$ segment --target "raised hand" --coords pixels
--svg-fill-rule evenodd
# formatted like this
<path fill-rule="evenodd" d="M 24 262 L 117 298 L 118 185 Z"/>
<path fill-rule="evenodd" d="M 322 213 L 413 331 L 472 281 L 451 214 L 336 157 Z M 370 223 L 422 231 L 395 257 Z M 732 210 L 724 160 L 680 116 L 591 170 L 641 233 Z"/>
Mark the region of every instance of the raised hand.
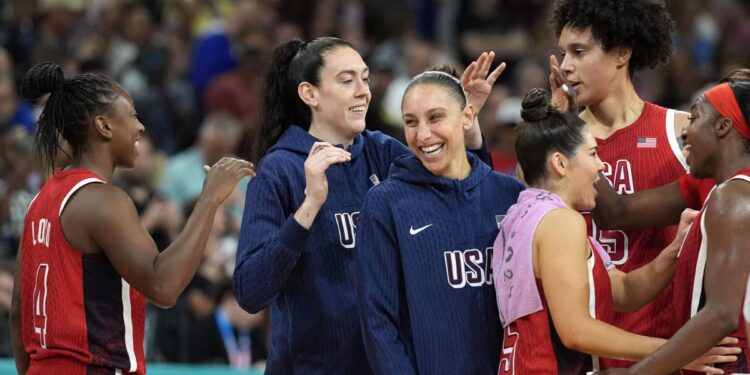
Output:
<path fill-rule="evenodd" d="M 492 52 L 484 52 L 474 61 L 467 67 L 461 77 L 461 83 L 465 91 L 468 103 L 473 105 L 477 115 L 485 103 L 490 93 L 495 82 L 504 70 L 506 66 L 505 62 L 501 63 L 495 70 L 490 73 L 488 73 L 496 53 Z"/>
<path fill-rule="evenodd" d="M 234 190 L 241 179 L 247 176 L 255 176 L 254 165 L 247 161 L 239 159 L 224 157 L 212 166 L 203 166 L 206 173 L 206 178 L 204 182 L 203 192 L 202 194 L 218 203 L 224 202 Z"/>
<path fill-rule="evenodd" d="M 326 201 L 328 192 L 328 184 L 325 172 L 332 164 L 347 162 L 351 159 L 351 154 L 343 149 L 334 146 L 326 142 L 316 142 L 313 145 L 304 164 L 306 183 L 305 193 L 307 201 L 320 207 Z"/>
<path fill-rule="evenodd" d="M 566 111 L 574 114 L 578 114 L 578 107 L 575 90 L 572 89 L 569 82 L 562 71 L 555 55 L 550 55 L 550 70 L 549 81 L 552 94 L 551 105 L 559 110 Z"/>

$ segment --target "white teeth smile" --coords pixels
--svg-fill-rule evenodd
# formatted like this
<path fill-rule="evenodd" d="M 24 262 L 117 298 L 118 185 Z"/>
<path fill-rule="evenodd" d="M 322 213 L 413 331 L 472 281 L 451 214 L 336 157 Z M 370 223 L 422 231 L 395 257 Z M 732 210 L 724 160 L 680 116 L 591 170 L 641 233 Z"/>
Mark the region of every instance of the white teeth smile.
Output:
<path fill-rule="evenodd" d="M 421 151 L 426 154 L 431 154 L 439 152 L 442 148 L 444 144 L 440 143 L 442 144 L 436 144 L 431 146 L 425 147 L 420 147 Z"/>
<path fill-rule="evenodd" d="M 364 113 L 366 110 L 366 106 L 362 105 L 360 106 L 355 106 L 348 109 L 351 111 L 357 113 Z"/>

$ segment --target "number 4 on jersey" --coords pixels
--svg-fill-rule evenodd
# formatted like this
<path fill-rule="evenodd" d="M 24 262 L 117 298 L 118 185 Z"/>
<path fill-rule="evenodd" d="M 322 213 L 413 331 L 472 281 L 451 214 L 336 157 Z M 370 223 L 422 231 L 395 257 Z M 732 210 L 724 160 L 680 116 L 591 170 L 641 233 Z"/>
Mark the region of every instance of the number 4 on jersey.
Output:
<path fill-rule="evenodd" d="M 47 300 L 47 281 L 49 268 L 49 264 L 41 263 L 37 269 L 33 294 L 33 309 L 34 329 L 35 333 L 39 334 L 40 344 L 41 347 L 46 349 L 47 345 L 46 341 L 47 325 L 46 300 Z"/>

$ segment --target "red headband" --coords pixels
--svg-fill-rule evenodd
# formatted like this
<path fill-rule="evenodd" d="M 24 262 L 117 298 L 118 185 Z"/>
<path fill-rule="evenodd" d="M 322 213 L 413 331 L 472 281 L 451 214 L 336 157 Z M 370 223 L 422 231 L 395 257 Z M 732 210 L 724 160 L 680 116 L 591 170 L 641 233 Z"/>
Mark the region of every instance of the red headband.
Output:
<path fill-rule="evenodd" d="M 732 120 L 733 126 L 736 131 L 742 135 L 745 139 L 750 140 L 750 128 L 742 113 L 732 90 L 728 83 L 722 83 L 705 92 L 704 96 L 713 107 L 717 110 L 719 114 Z"/>

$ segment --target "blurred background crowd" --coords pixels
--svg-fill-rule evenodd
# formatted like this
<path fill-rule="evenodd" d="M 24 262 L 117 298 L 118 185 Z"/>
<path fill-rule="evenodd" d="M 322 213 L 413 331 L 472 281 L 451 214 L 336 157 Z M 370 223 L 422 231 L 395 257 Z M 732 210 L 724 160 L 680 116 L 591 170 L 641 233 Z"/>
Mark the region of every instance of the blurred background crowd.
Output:
<path fill-rule="evenodd" d="M 451 64 L 460 70 L 484 51 L 495 50 L 498 62 L 508 63 L 479 118 L 497 169 L 509 173 L 515 169 L 514 128 L 520 120 L 520 98 L 531 87 L 548 87 L 549 55 L 557 52 L 556 37 L 547 24 L 552 0 L 170 0 L 3 0 L 0 4 L 0 315 L 0 356 L 11 357 L 7 320 L 13 284 L 14 262 L 26 207 L 46 179 L 34 160 L 33 136 L 38 109 L 18 98 L 17 89 L 22 76 L 35 62 L 52 61 L 62 66 L 67 76 L 83 72 L 99 72 L 112 76 L 130 91 L 148 136 L 143 138 L 136 168 L 118 173 L 113 181 L 132 196 L 144 225 L 161 250 L 175 238 L 202 188 L 203 164 L 212 164 L 224 155 L 234 154 L 253 159 L 263 74 L 275 45 L 294 37 L 338 36 L 355 44 L 370 68 L 372 97 L 366 126 L 404 140 L 400 112 L 401 95 L 410 77 L 430 67 Z M 251 315 L 241 310 L 232 295 L 231 278 L 244 197 L 243 186 L 217 215 L 202 266 L 176 306 L 167 310 L 149 307 L 146 344 L 147 359 L 153 362 L 221 363 L 240 368 L 262 363 L 266 355 L 268 318 L 265 313 Z M 674 56 L 669 64 L 635 75 L 635 86 L 643 98 L 667 107 L 687 109 L 701 89 L 735 67 L 750 67 L 750 2 L 743 0 L 667 0 L 667 5 L 677 24 Z"/>

